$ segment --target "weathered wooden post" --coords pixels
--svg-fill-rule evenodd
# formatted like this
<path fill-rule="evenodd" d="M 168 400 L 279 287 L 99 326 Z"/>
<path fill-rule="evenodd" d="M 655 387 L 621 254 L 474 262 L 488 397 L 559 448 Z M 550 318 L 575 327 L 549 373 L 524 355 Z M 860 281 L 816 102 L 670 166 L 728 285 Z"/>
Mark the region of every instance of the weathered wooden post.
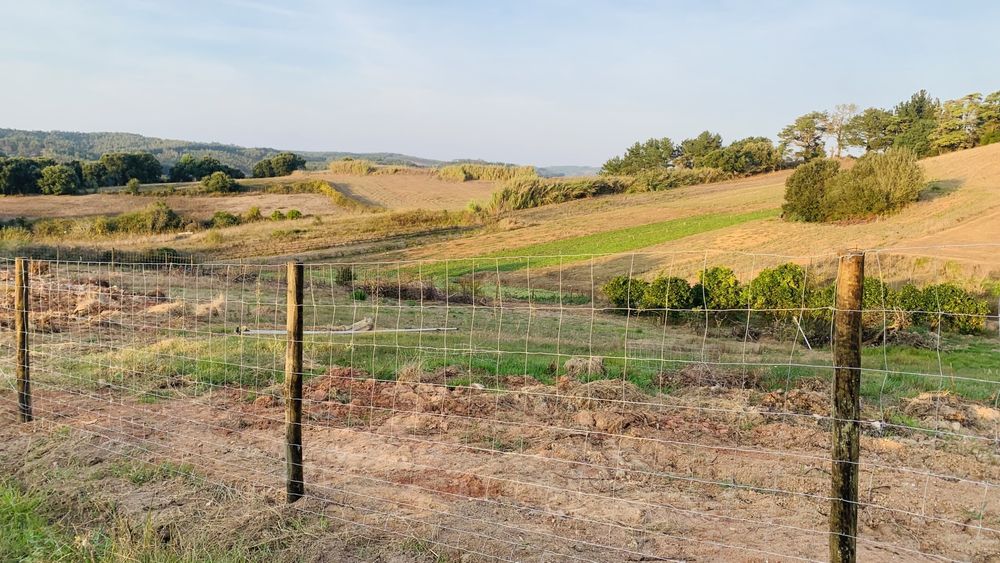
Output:
<path fill-rule="evenodd" d="M 832 445 L 832 486 L 830 520 L 830 561 L 836 563 L 852 563 L 856 561 L 858 503 L 858 486 L 860 443 L 859 422 L 860 408 L 859 403 L 861 372 L 862 306 L 864 268 L 864 252 L 854 251 L 840 256 L 834 320 L 834 350 L 835 378 L 833 402 Z"/>
<path fill-rule="evenodd" d="M 27 259 L 18 257 L 15 261 L 15 312 L 14 319 L 16 338 L 16 382 L 19 408 L 18 417 L 19 422 L 29 422 L 33 420 L 31 401 L 30 376 L 29 324 L 29 311 L 30 307 L 29 292 L 29 265 Z"/>
<path fill-rule="evenodd" d="M 303 353 L 303 264 L 299 262 L 288 262 L 287 267 L 287 338 L 284 393 L 285 397 L 286 429 L 286 467 L 287 471 L 286 500 L 289 504 L 304 496 L 304 488 L 302 458 L 302 375 Z"/>

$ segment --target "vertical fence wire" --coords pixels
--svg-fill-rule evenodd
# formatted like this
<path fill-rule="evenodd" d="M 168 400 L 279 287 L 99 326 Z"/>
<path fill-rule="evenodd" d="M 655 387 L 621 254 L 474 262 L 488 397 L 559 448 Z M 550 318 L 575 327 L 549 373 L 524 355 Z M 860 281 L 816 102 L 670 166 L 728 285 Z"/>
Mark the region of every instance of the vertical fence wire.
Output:
<path fill-rule="evenodd" d="M 843 416 L 832 411 L 836 255 L 784 256 L 702 250 L 687 252 L 331 263 L 301 265 L 301 296 L 301 384 L 302 489 L 288 495 L 308 501 L 290 506 L 405 550 L 415 540 L 439 553 L 500 560 L 825 559 L 830 539 L 830 435 Z M 38 422 L 57 421 L 115 456 L 172 470 L 251 498 L 282 498 L 286 492 L 286 388 L 289 306 L 285 265 L 111 262 L 37 261 L 32 269 L 30 328 L 34 408 Z M 883 249 L 868 252 L 861 318 L 860 414 L 848 417 L 860 432 L 858 532 L 850 535 L 861 556 L 965 560 L 1000 548 L 1000 505 L 995 450 L 1000 421 L 994 313 L 933 270 L 910 285 L 916 259 Z M 0 372 L 4 413 L 14 414 L 13 261 L 0 262 Z"/>

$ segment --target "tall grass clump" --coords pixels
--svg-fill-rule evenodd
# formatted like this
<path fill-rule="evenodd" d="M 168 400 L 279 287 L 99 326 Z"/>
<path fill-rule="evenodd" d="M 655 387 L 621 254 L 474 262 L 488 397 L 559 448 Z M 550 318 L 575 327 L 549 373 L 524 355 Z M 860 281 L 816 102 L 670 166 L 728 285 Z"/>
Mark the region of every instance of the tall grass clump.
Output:
<path fill-rule="evenodd" d="M 493 193 L 490 201 L 482 208 L 482 212 L 493 215 L 516 210 L 538 207 L 544 205 L 609 194 L 622 193 L 630 190 L 632 183 L 629 178 L 601 177 L 574 179 L 545 179 L 537 177 L 520 177 L 506 181 L 500 189 Z"/>
<path fill-rule="evenodd" d="M 372 162 L 367 160 L 361 159 L 344 158 L 339 160 L 331 161 L 328 166 L 329 170 L 334 173 L 341 174 L 359 176 L 366 176 L 375 173 L 377 169 L 376 165 Z"/>
<path fill-rule="evenodd" d="M 506 181 L 492 196 L 490 201 L 482 208 L 482 212 L 493 215 L 516 210 L 531 208 L 578 199 L 614 194 L 659 191 L 685 186 L 721 181 L 733 178 L 734 174 L 714 168 L 672 169 L 646 169 L 633 176 L 618 176 L 606 175 L 582 178 L 542 178 L 535 176 L 519 176 Z"/>
<path fill-rule="evenodd" d="M 522 177 L 537 177 L 537 170 L 532 166 L 518 166 L 462 163 L 444 166 L 438 170 L 437 177 L 442 180 L 459 182 L 479 180 L 494 181 L 506 181 Z"/>

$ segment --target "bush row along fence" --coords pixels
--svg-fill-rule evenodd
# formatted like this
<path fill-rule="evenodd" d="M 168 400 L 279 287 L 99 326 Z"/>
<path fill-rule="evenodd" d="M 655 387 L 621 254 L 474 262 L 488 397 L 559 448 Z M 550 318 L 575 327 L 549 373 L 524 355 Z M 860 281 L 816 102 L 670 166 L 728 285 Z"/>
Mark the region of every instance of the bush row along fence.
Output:
<path fill-rule="evenodd" d="M 995 447 L 1000 411 L 974 415 L 998 401 L 998 367 L 976 355 L 966 368 L 944 370 L 948 359 L 997 342 L 982 332 L 951 346 L 942 330 L 894 350 L 888 341 L 891 307 L 866 300 L 865 252 L 823 257 L 837 275 L 830 306 L 810 304 L 803 288 L 798 307 L 744 311 L 720 321 L 709 313 L 678 326 L 636 316 L 650 307 L 601 302 L 598 258 L 532 271 L 486 273 L 458 261 L 264 265 L 73 262 L 17 259 L 0 263 L 0 325 L 10 336 L 0 368 L 14 393 L 3 400 L 22 423 L 59 418 L 119 455 L 137 448 L 156 458 L 181 458 L 212 483 L 245 478 L 282 493 L 288 504 L 307 497 L 322 502 L 324 515 L 364 534 L 428 541 L 443 552 L 497 560 L 769 557 L 852 561 L 864 553 L 960 560 L 1000 545 L 997 465 L 959 468 L 948 443 L 987 455 Z M 241 429 L 238 459 L 213 459 L 181 445 Z M 818 310 L 828 311 L 831 345 L 811 347 L 802 336 L 801 319 Z M 930 439 L 930 450 L 887 454 L 883 440 L 897 436 Z M 790 329 L 755 336 L 754 314 L 783 320 Z M 863 345 L 865 320 L 881 317 L 884 341 Z M 882 285 L 886 258 L 875 251 L 867 259 Z M 511 298 L 499 288 L 527 285 L 527 298 Z M 118 413 L 98 415 L 95 406 L 113 397 Z M 937 312 L 937 316 L 973 316 L 984 325 L 989 314 Z M 628 269 L 662 256 L 630 256 Z M 902 533 L 876 531 L 875 522 L 889 522 Z M 187 405 L 185 409 L 151 409 L 158 403 Z M 916 539 L 929 533 L 941 540 L 930 546 Z M 774 441 L 756 427 L 788 434 Z M 589 294 L 590 300 L 564 302 L 565 296 Z M 757 272 L 767 257 L 749 255 Z M 246 459 L 256 459 L 261 470 L 246 469 Z M 540 525 L 535 515 L 563 524 Z M 310 450 L 310 436 L 324 445 Z"/>

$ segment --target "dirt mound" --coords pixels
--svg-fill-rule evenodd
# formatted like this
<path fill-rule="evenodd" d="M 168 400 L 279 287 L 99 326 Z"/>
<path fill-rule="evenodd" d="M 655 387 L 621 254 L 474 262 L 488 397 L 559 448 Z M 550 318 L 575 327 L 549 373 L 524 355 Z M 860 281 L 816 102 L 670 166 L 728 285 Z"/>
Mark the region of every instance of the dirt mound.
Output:
<path fill-rule="evenodd" d="M 196 317 L 203 318 L 213 318 L 221 315 L 226 304 L 226 298 L 224 294 L 220 294 L 210 301 L 206 303 L 197 304 L 194 308 L 194 313 Z"/>
<path fill-rule="evenodd" d="M 640 391 L 637 386 L 628 381 L 616 380 L 599 380 L 567 388 L 567 394 L 573 398 L 573 402 L 579 409 L 605 409 L 616 406 L 630 406 L 636 403 L 642 403 L 649 400 L 649 396 Z"/>
<path fill-rule="evenodd" d="M 148 307 L 145 311 L 146 313 L 154 315 L 175 316 L 183 316 L 188 314 L 190 310 L 188 304 L 181 301 L 167 301 Z"/>
<path fill-rule="evenodd" d="M 579 411 L 573 416 L 573 420 L 576 424 L 602 432 L 618 434 L 630 427 L 651 424 L 655 419 L 651 414 L 645 411 L 625 411 L 621 412 L 601 410 L 585 410 Z"/>
<path fill-rule="evenodd" d="M 919 419 L 933 426 L 955 430 L 966 428 L 992 429 L 1000 419 L 1000 410 L 966 401 L 946 391 L 940 392 L 925 392 L 907 401 L 902 411 L 908 415 Z"/>
<path fill-rule="evenodd" d="M 663 372 L 657 375 L 654 380 L 659 387 L 715 387 L 739 389 L 745 389 L 758 388 L 760 383 L 760 374 L 752 370 L 729 370 L 700 363 L 686 365 L 677 371 Z"/>
<path fill-rule="evenodd" d="M 792 389 L 786 393 L 783 389 L 767 393 L 763 396 L 760 404 L 765 409 L 772 412 L 788 412 L 826 416 L 830 414 L 831 408 L 831 399 L 829 394 L 805 389 Z"/>
<path fill-rule="evenodd" d="M 591 356 L 589 357 L 572 357 L 565 362 L 564 366 L 567 376 L 578 379 L 584 376 L 603 376 L 607 373 L 602 357 L 598 356 Z"/>

